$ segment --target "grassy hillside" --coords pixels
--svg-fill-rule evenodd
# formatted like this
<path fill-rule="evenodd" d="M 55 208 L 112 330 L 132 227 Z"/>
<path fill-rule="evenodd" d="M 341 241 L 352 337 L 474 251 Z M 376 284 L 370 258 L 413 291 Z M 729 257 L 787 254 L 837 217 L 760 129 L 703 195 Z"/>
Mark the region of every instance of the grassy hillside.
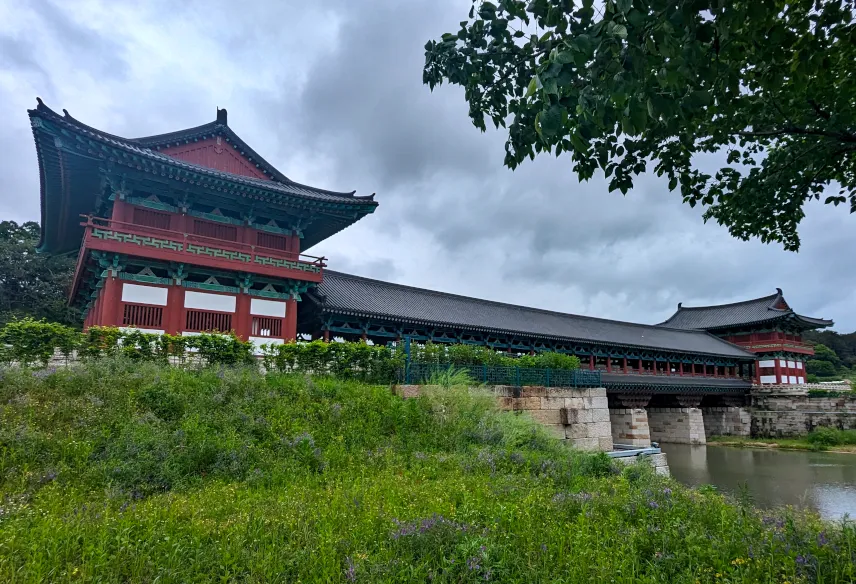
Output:
<path fill-rule="evenodd" d="M 4 371 L 0 386 L 0 582 L 712 582 L 851 582 L 855 575 L 856 533 L 851 526 L 824 524 L 812 517 L 790 512 L 763 515 L 708 491 L 689 491 L 640 467 L 617 472 L 606 457 L 575 454 L 551 442 L 528 419 L 494 411 L 491 400 L 451 390 L 415 400 L 399 400 L 388 388 L 297 376 L 262 376 L 248 369 L 190 371 L 107 359 L 67 372 Z"/>

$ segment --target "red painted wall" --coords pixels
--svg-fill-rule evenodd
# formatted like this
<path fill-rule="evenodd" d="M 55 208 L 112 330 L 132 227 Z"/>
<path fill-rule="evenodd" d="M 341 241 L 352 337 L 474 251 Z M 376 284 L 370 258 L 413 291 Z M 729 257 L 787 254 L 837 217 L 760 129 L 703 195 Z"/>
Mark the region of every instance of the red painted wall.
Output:
<path fill-rule="evenodd" d="M 219 136 L 215 138 L 210 138 L 177 146 L 173 146 L 159 149 L 160 152 L 181 160 L 229 173 L 256 178 L 270 180 L 256 165 L 248 160 L 237 151 L 235 147 Z"/>

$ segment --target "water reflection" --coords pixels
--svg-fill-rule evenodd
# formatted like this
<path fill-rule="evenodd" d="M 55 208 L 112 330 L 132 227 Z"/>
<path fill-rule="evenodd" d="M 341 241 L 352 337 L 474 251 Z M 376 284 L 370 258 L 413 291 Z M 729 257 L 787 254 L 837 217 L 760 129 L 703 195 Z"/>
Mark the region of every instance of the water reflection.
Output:
<path fill-rule="evenodd" d="M 662 444 L 673 476 L 678 480 L 689 485 L 711 484 L 723 491 L 738 493 L 741 484 L 746 484 L 756 505 L 762 508 L 789 505 L 814 508 L 825 518 L 834 519 L 847 515 L 856 519 L 856 454 L 747 449 L 718 446 L 693 446 L 677 444 Z"/>

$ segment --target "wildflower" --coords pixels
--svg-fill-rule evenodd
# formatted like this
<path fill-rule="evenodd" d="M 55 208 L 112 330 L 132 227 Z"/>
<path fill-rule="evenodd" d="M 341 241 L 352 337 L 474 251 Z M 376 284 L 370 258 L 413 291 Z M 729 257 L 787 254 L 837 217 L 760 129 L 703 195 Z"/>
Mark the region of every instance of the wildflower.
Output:
<path fill-rule="evenodd" d="M 648 506 L 652 509 L 657 509 L 659 508 L 659 504 L 656 501 L 652 500 L 648 502 Z"/>
<path fill-rule="evenodd" d="M 345 571 L 345 575 L 346 579 L 350 582 L 356 581 L 356 566 L 354 562 L 351 557 L 346 557 L 346 563 L 347 567 Z"/>
<path fill-rule="evenodd" d="M 806 559 L 804 556 L 800 555 L 799 554 L 796 558 L 796 563 L 801 565 L 805 565 L 806 563 Z"/>
<path fill-rule="evenodd" d="M 669 488 L 667 487 L 663 489 L 663 494 L 668 497 L 672 495 L 672 490 Z"/>
<path fill-rule="evenodd" d="M 821 531 L 817 538 L 818 546 L 821 547 L 827 545 L 828 541 L 825 531 Z"/>
<path fill-rule="evenodd" d="M 467 568 L 471 571 L 479 571 L 480 567 L 479 561 L 477 557 L 474 556 L 467 559 Z"/>
<path fill-rule="evenodd" d="M 414 458 L 418 460 L 424 460 L 427 458 L 426 454 L 425 454 L 421 452 L 415 452 L 414 454 Z"/>

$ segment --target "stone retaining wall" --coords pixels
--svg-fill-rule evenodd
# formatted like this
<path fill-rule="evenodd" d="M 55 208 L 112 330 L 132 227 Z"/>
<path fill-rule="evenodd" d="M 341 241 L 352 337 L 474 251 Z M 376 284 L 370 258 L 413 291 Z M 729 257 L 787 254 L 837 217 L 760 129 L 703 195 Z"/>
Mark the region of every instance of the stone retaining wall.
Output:
<path fill-rule="evenodd" d="M 651 441 L 648 418 L 648 414 L 645 408 L 614 408 L 609 410 L 612 431 L 613 441 L 618 444 L 626 444 L 634 446 L 646 447 L 650 445 Z"/>
<path fill-rule="evenodd" d="M 647 456 L 625 457 L 613 459 L 624 464 L 651 464 L 657 474 L 668 476 L 670 471 L 665 453 L 660 453 Z"/>
<path fill-rule="evenodd" d="M 815 397 L 809 396 L 806 389 L 794 389 L 793 387 L 765 388 L 761 390 L 753 390 L 752 397 L 753 405 L 752 410 L 751 431 L 752 437 L 790 437 L 804 435 L 821 425 L 843 429 L 856 429 L 856 396 L 850 395 L 834 397 L 821 396 Z"/>
<path fill-rule="evenodd" d="M 613 446 L 612 431 L 605 388 L 551 388 L 536 386 L 517 387 L 509 386 L 492 386 L 485 389 L 494 394 L 501 409 L 512 411 L 526 412 L 535 420 L 542 424 L 554 436 L 580 449 L 596 451 L 611 451 Z M 396 387 L 397 394 L 403 397 L 414 397 L 419 395 L 420 385 L 402 385 Z"/>

